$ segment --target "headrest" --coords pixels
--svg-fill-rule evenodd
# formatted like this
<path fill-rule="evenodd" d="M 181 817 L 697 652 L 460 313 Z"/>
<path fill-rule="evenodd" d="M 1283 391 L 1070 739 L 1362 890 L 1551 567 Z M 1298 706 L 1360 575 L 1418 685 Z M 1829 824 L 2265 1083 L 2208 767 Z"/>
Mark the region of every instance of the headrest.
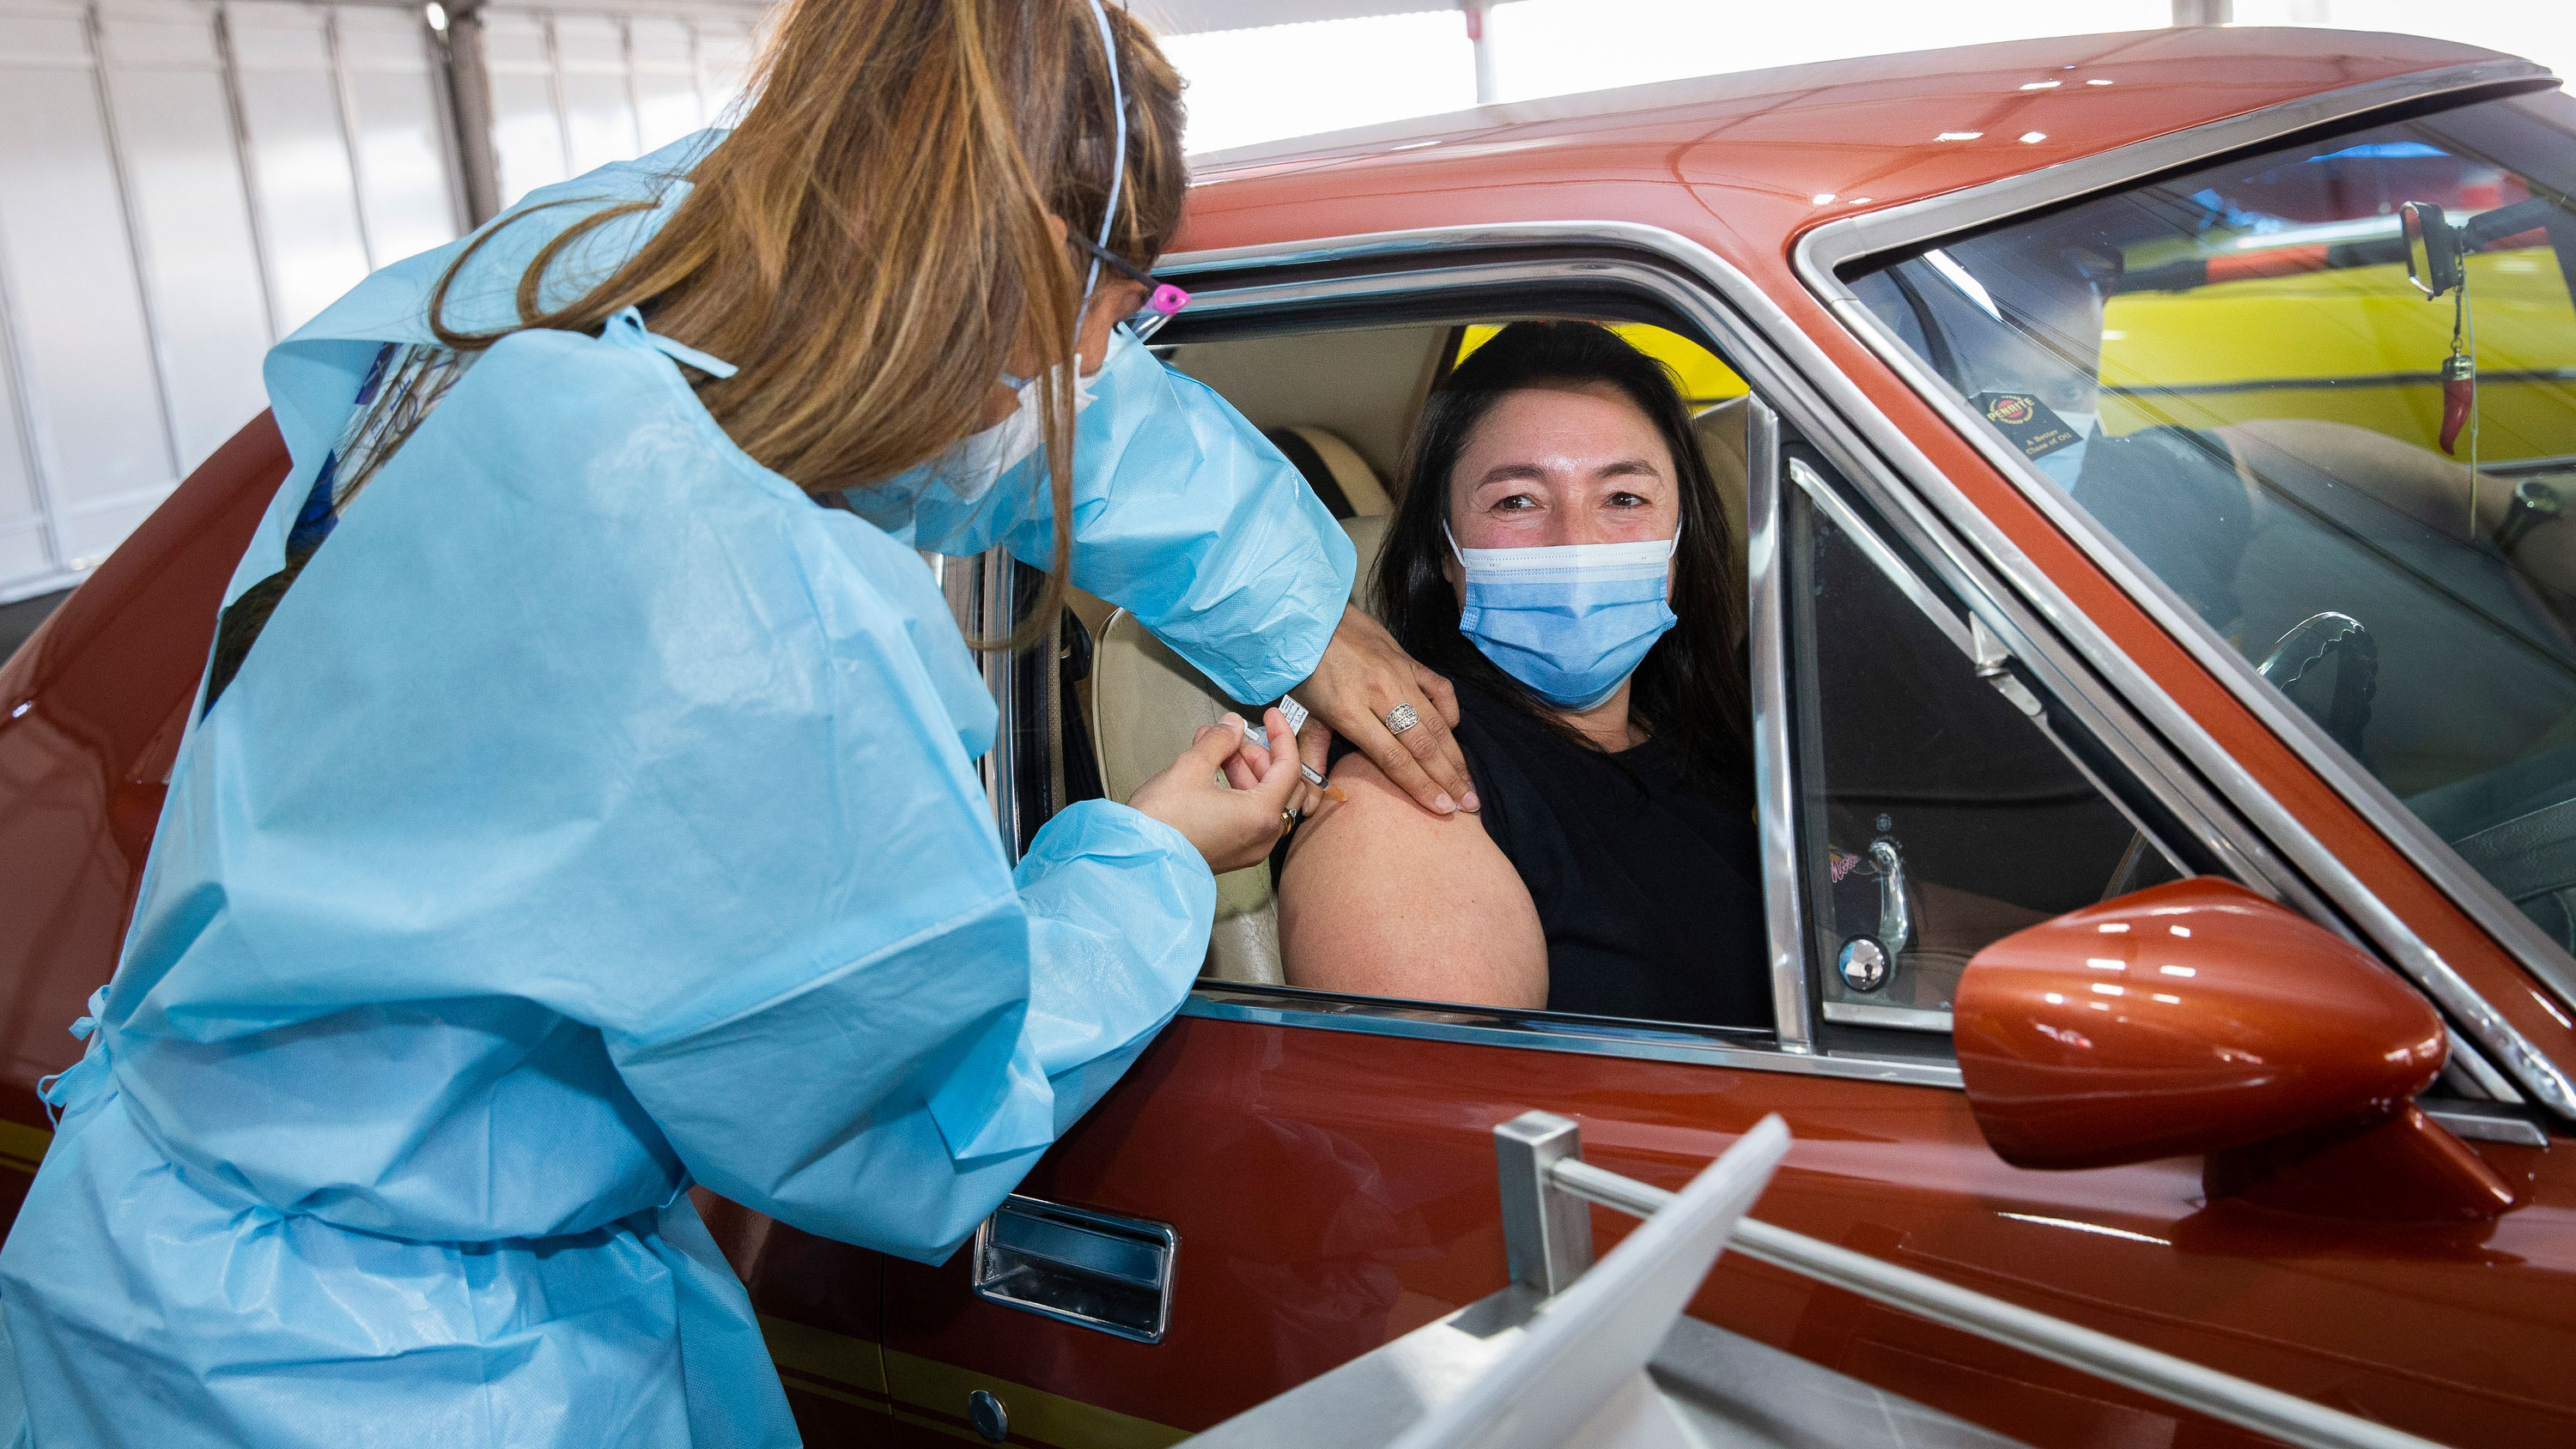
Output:
<path fill-rule="evenodd" d="M 1347 441 L 1325 428 L 1299 424 L 1269 429 L 1264 435 L 1294 464 L 1337 519 L 1386 514 L 1390 507 L 1388 491 L 1373 469 Z"/>

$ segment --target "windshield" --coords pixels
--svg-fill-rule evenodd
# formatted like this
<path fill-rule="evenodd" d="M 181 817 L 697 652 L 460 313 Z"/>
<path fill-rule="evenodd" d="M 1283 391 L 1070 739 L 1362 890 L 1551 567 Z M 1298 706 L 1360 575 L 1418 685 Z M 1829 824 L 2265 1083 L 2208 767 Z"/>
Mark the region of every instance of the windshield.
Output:
<path fill-rule="evenodd" d="M 1855 280 L 1861 299 L 2048 481 L 2155 573 L 2336 742 L 2564 947 L 2576 952 L 2576 642 L 2576 357 L 2576 101 L 2551 93 L 2495 100 L 2250 157 L 1925 250 Z"/>

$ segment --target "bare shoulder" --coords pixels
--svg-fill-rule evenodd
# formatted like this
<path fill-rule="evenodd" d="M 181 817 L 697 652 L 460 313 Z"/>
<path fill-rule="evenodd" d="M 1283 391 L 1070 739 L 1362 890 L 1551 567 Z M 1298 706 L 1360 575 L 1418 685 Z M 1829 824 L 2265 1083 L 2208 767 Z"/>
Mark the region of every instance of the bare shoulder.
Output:
<path fill-rule="evenodd" d="M 1544 939 L 1526 888 L 1473 813 L 1437 816 L 1421 809 L 1364 757 L 1354 754 L 1337 763 L 1330 777 L 1349 799 L 1327 804 L 1299 829 L 1287 857 L 1278 896 L 1282 956 L 1290 984 L 1337 991 L 1502 1005 L 1543 1005 L 1545 991 Z"/>

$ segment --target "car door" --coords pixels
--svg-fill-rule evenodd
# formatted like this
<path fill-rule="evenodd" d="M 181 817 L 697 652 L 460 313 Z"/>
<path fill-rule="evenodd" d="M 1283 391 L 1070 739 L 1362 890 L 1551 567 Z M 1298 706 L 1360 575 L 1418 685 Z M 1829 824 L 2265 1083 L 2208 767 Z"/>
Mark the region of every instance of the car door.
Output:
<path fill-rule="evenodd" d="M 1204 980 L 1155 1047 L 1023 1183 L 1024 1219 L 995 1228 L 1017 1251 L 1070 1224 L 1056 1288 L 977 1283 L 973 1248 L 936 1267 L 888 1262 L 882 1340 L 887 1392 L 900 1431 L 930 1438 L 999 1430 L 1012 1442 L 1071 1445 L 1173 1442 L 1503 1286 L 1490 1127 L 1532 1107 L 1577 1118 L 1594 1161 L 1674 1185 L 1769 1112 L 1786 1117 L 1798 1143 L 1755 1216 L 2177 1354 L 2430 1432 L 2475 1422 L 2504 1442 L 2541 1442 L 2570 1423 L 2564 1405 L 2528 1388 L 2572 1337 L 2560 1261 L 2500 1275 L 2476 1228 L 2375 1231 L 2247 1215 L 2207 1201 L 2196 1158 L 2061 1174 L 2007 1168 L 1979 1137 L 1947 1036 L 1948 989 L 1977 947 L 2024 924 L 2180 874 L 2220 874 L 2281 898 L 2262 849 L 2162 762 L 2100 723 L 2115 705 L 2041 668 L 2028 612 L 1919 546 L 1919 526 L 1880 509 L 1892 481 L 1771 411 L 1798 398 L 1786 379 L 1748 410 L 1750 615 L 1776 1026 L 1762 1033 L 1505 1014 Z M 1741 1258 L 1727 1258 L 1693 1302 L 1696 1315 L 2035 1444 L 2258 1443 L 2215 1421 Z M 1321 282 L 1274 281 L 1211 297 L 1196 334 L 1412 317 L 1625 316 L 1694 332 L 1758 379 L 1785 377 L 1689 280 L 1652 265 L 1423 255 L 1417 271 Z M 2544 1150 L 2481 1140 L 2476 1149 L 2528 1183 Z M 1864 939 L 1883 953 L 1877 971 L 1851 961 Z M 1628 1224 L 1596 1214 L 1605 1244 Z M 1128 1272 L 1087 1272 L 1125 1252 Z"/>

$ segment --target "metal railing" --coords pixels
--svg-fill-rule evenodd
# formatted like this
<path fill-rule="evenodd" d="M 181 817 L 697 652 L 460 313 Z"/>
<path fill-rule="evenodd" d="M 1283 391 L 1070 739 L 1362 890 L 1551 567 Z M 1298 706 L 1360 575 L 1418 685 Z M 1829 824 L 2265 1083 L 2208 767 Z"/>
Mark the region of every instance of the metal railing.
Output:
<path fill-rule="evenodd" d="M 2439 1449 L 2432 1441 L 1749 1217 L 1741 1220 L 1728 1246 L 1761 1262 L 2060 1364 L 2303 1449 Z M 1675 1194 L 1583 1162 L 1577 1123 L 1552 1114 L 1531 1111 L 1494 1128 L 1507 1252 L 1514 1281 L 1545 1294 L 1560 1292 L 1588 1267 L 1593 1253 L 1586 1202 L 1645 1218 L 1671 1203 Z"/>

